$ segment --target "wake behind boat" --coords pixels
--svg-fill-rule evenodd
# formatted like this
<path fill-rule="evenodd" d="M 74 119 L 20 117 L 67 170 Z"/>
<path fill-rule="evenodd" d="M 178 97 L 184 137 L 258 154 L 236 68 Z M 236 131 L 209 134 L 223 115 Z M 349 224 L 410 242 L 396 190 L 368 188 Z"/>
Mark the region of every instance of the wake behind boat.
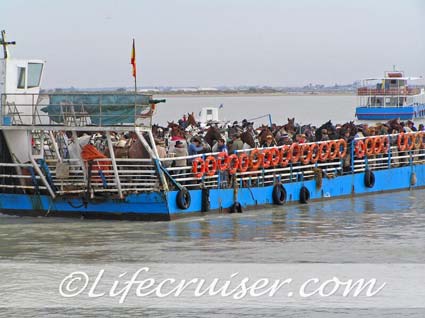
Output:
<path fill-rule="evenodd" d="M 14 60 L 6 54 L 0 63 L 2 78 L 1 86 L 0 151 L 0 212 L 19 215 L 52 216 L 144 220 L 170 220 L 180 217 L 210 212 L 227 213 L 265 205 L 282 205 L 292 202 L 306 203 L 310 201 L 351 195 L 425 187 L 425 153 L 424 132 L 408 130 L 395 117 L 373 134 L 364 127 L 362 131 L 352 123 L 347 123 L 343 133 L 336 133 L 332 125 L 319 128 L 312 139 L 304 139 L 291 119 L 283 128 L 263 127 L 260 134 L 265 140 L 259 143 L 255 141 L 257 136 L 248 123 L 243 130 L 231 133 L 234 142 L 228 152 L 220 145 L 214 150 L 201 153 L 203 141 L 195 137 L 187 141 L 185 131 L 180 125 L 171 123 L 169 130 L 171 135 L 168 154 L 164 154 L 159 138 L 165 131 L 151 124 L 156 105 L 162 101 L 141 93 L 40 94 L 40 87 L 45 63 L 40 60 Z M 205 140 L 227 142 L 216 126 L 210 126 L 203 136 Z M 301 139 L 291 140 L 288 136 L 301 135 Z M 3 35 L 2 43 L 7 53 L 6 42 Z M 189 120 L 194 125 L 198 125 L 192 116 Z M 274 142 L 279 132 L 282 138 Z"/>

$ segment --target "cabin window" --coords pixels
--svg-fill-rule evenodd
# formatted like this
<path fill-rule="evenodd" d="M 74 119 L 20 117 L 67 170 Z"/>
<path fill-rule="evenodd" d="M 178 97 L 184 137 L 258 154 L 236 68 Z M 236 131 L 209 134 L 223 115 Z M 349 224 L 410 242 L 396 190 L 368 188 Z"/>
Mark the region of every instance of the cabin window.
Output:
<path fill-rule="evenodd" d="M 25 89 L 25 75 L 26 69 L 23 67 L 18 67 L 18 83 L 17 88 Z"/>
<path fill-rule="evenodd" d="M 212 115 L 213 111 L 210 109 L 207 110 L 207 115 Z"/>
<path fill-rule="evenodd" d="M 40 84 L 41 75 L 43 67 L 43 64 L 39 63 L 29 63 L 28 66 L 28 80 L 27 87 L 30 88 L 34 87 L 38 87 Z"/>

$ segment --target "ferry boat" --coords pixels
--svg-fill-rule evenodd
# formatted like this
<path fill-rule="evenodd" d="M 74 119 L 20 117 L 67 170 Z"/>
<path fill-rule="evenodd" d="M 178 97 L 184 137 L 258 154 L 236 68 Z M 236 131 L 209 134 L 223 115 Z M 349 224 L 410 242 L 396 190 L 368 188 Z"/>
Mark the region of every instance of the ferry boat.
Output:
<path fill-rule="evenodd" d="M 0 112 L 0 214 L 142 220 L 172 220 L 180 217 L 210 213 L 242 212 L 246 209 L 269 205 L 281 206 L 346 196 L 425 187 L 425 173 L 424 132 L 358 138 L 349 142 L 343 139 L 301 144 L 295 143 L 279 147 L 245 149 L 229 154 L 224 152 L 178 157 L 160 157 L 152 130 L 152 116 L 155 105 L 160 101 L 139 93 L 54 93 L 43 94 L 40 90 L 45 64 L 42 60 L 18 60 L 10 58 L 7 53 L 6 41 L 3 35 L 4 57 L 0 62 L 1 107 Z M 143 151 L 133 153 L 131 146 L 138 144 Z M 115 136 L 128 136 L 118 141 Z"/>
<path fill-rule="evenodd" d="M 382 122 L 398 118 L 403 121 L 409 120 L 419 124 L 425 122 L 425 89 L 409 85 L 409 82 L 422 79 L 421 77 L 405 77 L 404 72 L 394 70 L 386 72 L 383 77 L 370 78 L 363 80 L 363 85 L 358 89 L 357 94 L 359 97 L 359 107 L 356 108 L 356 118 L 361 122 Z"/>

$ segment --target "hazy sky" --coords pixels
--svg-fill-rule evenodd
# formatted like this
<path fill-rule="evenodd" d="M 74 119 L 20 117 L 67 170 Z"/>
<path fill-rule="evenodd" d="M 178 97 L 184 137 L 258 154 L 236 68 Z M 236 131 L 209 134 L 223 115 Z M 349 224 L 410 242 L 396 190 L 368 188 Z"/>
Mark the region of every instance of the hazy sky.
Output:
<path fill-rule="evenodd" d="M 0 0 L 0 28 L 7 31 L 9 40 L 16 40 L 18 45 L 12 49 L 12 56 L 26 58 L 40 58 L 47 61 L 43 87 L 105 87 L 134 85 L 131 74 L 130 57 L 132 37 L 136 39 L 138 74 L 138 84 L 142 86 L 184 86 L 257 85 L 287 86 L 314 83 L 332 84 L 347 83 L 370 76 L 381 75 L 384 70 L 390 70 L 393 64 L 410 75 L 425 75 L 425 0 L 291 0 L 132 0 Z"/>

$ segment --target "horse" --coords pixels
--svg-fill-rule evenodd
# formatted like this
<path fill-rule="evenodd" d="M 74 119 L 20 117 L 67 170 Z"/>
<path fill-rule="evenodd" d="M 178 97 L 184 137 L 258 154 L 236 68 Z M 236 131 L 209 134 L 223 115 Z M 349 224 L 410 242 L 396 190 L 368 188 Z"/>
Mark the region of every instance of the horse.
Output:
<path fill-rule="evenodd" d="M 221 134 L 219 130 L 216 126 L 210 126 L 207 131 L 204 137 L 204 140 L 211 146 L 209 147 L 213 147 L 214 143 L 214 140 L 218 141 L 221 137 L 222 138 Z"/>
<path fill-rule="evenodd" d="M 391 120 L 386 123 L 386 125 L 390 128 L 390 132 L 391 134 L 393 130 L 396 130 L 398 132 L 403 132 L 403 127 L 400 122 L 400 119 L 398 118 Z"/>
<path fill-rule="evenodd" d="M 266 142 L 266 139 L 268 135 L 272 135 L 273 137 L 273 134 L 269 127 L 267 125 L 263 125 L 257 129 L 261 130 L 260 131 L 258 135 L 258 139 L 260 144 L 261 145 Z"/>
<path fill-rule="evenodd" d="M 284 128 L 288 134 L 293 135 L 296 133 L 295 124 L 295 118 L 287 118 L 287 124 L 283 125 Z"/>
<path fill-rule="evenodd" d="M 135 133 L 131 133 L 129 139 L 125 140 L 121 140 L 115 145 L 113 147 L 115 158 L 121 158 L 142 159 L 146 159 L 151 157 L 149 153 Z M 106 147 L 104 154 L 108 157 L 110 157 L 110 149 Z"/>
<path fill-rule="evenodd" d="M 198 127 L 198 124 L 196 120 L 193 111 L 190 115 L 190 113 L 188 113 L 187 122 L 187 127 L 190 126 L 194 127 Z"/>
<path fill-rule="evenodd" d="M 168 123 L 167 127 L 170 131 L 171 138 L 172 137 L 179 137 L 185 139 L 185 133 L 182 127 L 178 124 L 174 123 L 174 121 L 170 122 L 166 122 Z"/>
<path fill-rule="evenodd" d="M 325 129 L 327 130 L 328 135 L 330 139 L 337 139 L 336 129 L 334 125 L 332 123 L 330 119 L 329 121 L 323 124 L 323 125 L 316 129 L 315 135 L 316 139 L 316 141 L 321 141 L 322 139 L 322 130 Z"/>
<path fill-rule="evenodd" d="M 248 145 L 252 148 L 255 148 L 256 145 L 254 137 L 252 133 L 248 129 L 241 134 L 241 139 L 243 143 Z"/>

